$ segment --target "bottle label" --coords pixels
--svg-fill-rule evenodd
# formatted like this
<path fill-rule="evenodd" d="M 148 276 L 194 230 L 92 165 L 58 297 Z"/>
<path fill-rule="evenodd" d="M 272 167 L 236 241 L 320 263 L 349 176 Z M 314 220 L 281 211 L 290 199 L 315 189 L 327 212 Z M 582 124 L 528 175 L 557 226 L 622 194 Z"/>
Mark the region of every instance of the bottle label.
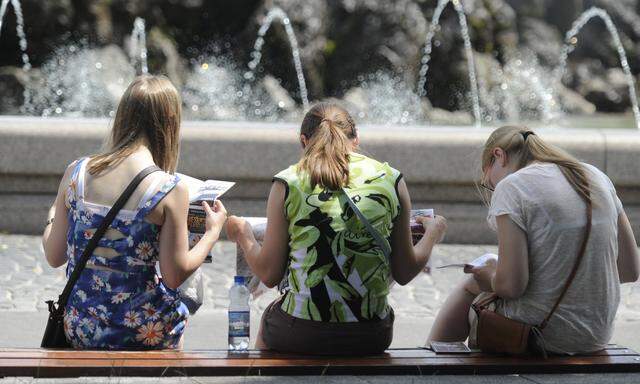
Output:
<path fill-rule="evenodd" d="M 229 337 L 249 337 L 250 321 L 250 311 L 228 311 L 229 321 Z"/>

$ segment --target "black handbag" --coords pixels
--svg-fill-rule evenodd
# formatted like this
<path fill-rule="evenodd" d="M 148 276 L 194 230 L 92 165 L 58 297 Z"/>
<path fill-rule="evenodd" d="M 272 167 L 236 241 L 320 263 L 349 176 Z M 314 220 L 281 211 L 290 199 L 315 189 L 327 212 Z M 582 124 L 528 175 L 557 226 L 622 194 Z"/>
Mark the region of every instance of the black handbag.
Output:
<path fill-rule="evenodd" d="M 72 290 L 87 262 L 97 246 L 99 241 L 103 236 L 117 214 L 125 204 L 143 179 L 150 174 L 157 171 L 162 171 L 156 165 L 146 168 L 136 175 L 106 215 L 101 224 L 87 244 L 79 261 L 72 272 L 66 285 L 62 293 L 55 304 L 53 300 L 45 301 L 48 305 L 49 315 L 41 344 L 41 348 L 71 348 L 64 331 L 64 311 Z"/>

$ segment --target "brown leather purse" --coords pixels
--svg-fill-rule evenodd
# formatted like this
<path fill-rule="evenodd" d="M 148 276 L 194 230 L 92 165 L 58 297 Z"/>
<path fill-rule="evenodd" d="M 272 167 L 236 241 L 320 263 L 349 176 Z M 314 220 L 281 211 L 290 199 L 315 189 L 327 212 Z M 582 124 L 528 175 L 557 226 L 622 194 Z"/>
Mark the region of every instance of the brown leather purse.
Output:
<path fill-rule="evenodd" d="M 477 347 L 484 352 L 511 354 L 515 355 L 529 353 L 541 353 L 546 359 L 546 351 L 542 331 L 557 308 L 565 295 L 575 276 L 585 253 L 592 226 L 592 204 L 587 202 L 587 223 L 585 233 L 577 259 L 560 295 L 549 313 L 540 325 L 532 325 L 508 318 L 497 313 L 488 306 L 501 298 L 494 294 L 472 305 L 478 319 L 476 334 Z"/>

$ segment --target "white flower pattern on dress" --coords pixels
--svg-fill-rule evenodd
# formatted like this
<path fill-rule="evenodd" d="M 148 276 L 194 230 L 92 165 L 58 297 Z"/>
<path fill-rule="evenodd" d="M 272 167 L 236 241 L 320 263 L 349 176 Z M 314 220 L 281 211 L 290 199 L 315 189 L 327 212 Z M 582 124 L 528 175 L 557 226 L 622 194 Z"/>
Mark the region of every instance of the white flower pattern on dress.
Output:
<path fill-rule="evenodd" d="M 115 271 L 87 268 L 76 284 L 74 293 L 65 309 L 64 330 L 73 348 L 89 349 L 145 349 L 176 348 L 184 331 L 184 324 L 188 316 L 187 308 L 173 291 L 169 291 L 161 284 L 153 266 L 157 259 L 159 244 L 159 227 L 144 221 L 145 214 L 177 184 L 179 177 L 167 175 L 169 181 L 155 194 L 143 204 L 135 216 L 122 219 L 120 214 L 112 223 L 112 228 L 126 236 L 119 241 L 117 251 L 123 257 L 109 258 L 94 255 L 88 263 L 107 267 Z M 67 252 L 68 258 L 67 277 L 71 274 L 87 243 L 108 211 L 109 207 L 96 208 L 80 203 L 77 194 L 77 185 L 82 182 L 79 178 L 88 158 L 76 162 L 67 193 L 68 215 L 70 232 L 67 238 Z"/>
<path fill-rule="evenodd" d="M 127 311 L 124 316 L 124 320 L 123 322 L 125 326 L 132 328 L 138 327 L 141 323 L 141 316 L 138 312 L 134 311 Z"/>
<path fill-rule="evenodd" d="M 137 340 L 142 341 L 145 345 L 154 346 L 158 344 L 162 340 L 163 334 L 163 325 L 159 322 L 150 322 L 138 328 L 138 334 L 136 337 Z"/>
<path fill-rule="evenodd" d="M 154 254 L 155 250 L 151 244 L 151 243 L 145 241 L 141 242 L 140 242 L 136 248 L 136 253 L 140 258 L 141 259 L 145 261 L 150 259 L 153 254 Z"/>
<path fill-rule="evenodd" d="M 111 299 L 111 303 L 115 304 L 119 304 L 123 302 L 128 298 L 129 298 L 131 294 L 129 293 L 120 292 L 115 295 L 113 295 Z"/>

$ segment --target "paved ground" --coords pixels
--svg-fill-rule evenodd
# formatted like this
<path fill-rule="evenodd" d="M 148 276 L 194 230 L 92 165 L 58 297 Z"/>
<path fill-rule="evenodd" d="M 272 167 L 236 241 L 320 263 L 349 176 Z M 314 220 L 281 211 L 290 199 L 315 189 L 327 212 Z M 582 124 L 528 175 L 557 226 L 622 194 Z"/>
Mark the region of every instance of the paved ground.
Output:
<path fill-rule="evenodd" d="M 48 266 L 43 256 L 39 237 L 31 236 L 0 234 L 0 301 L 0 323 L 5 331 L 0 333 L 0 347 L 38 347 L 46 319 L 45 300 L 55 298 L 61 291 L 65 281 L 63 267 L 55 270 Z M 406 286 L 394 286 L 389 300 L 396 313 L 393 347 L 415 347 L 424 343 L 436 313 L 452 286 L 464 276 L 458 269 L 434 270 L 431 275 L 422 274 Z M 228 242 L 219 242 L 214 249 L 214 262 L 203 267 L 206 286 L 206 301 L 202 308 L 191 320 L 185 335 L 185 349 L 209 348 L 219 349 L 226 347 L 226 311 L 228 303 L 228 290 L 231 285 L 235 268 L 235 245 Z M 640 351 L 640 283 L 623 285 L 621 305 L 616 320 L 616 328 L 612 342 L 621 344 Z M 452 262 L 468 261 L 486 252 L 496 252 L 495 246 L 469 245 L 441 245 L 436 248 L 432 259 L 434 266 Z M 455 376 L 441 382 L 502 383 L 555 382 L 556 376 L 525 376 L 469 377 L 462 381 Z M 640 382 L 640 377 L 635 376 L 631 382 L 626 375 L 608 375 L 604 377 L 588 375 L 566 375 L 561 377 L 564 383 L 579 382 L 585 384 L 593 382 L 629 383 Z M 365 382 L 409 382 L 432 383 L 436 379 L 422 378 L 314 378 L 314 382 L 328 383 Z M 276 291 L 268 291 L 252 302 L 252 334 L 256 333 L 259 317 L 264 309 L 276 296 Z M 272 382 L 269 378 L 205 379 L 198 378 L 195 382 L 209 383 L 236 382 Z M 106 378 L 99 380 L 82 378 L 72 382 L 116 383 L 120 380 Z M 31 379 L 0 379 L 0 383 L 29 383 Z M 287 378 L 277 382 L 298 382 L 295 378 Z M 38 382 L 62 383 L 67 381 L 38 380 Z M 127 383 L 147 382 L 131 378 Z"/>

